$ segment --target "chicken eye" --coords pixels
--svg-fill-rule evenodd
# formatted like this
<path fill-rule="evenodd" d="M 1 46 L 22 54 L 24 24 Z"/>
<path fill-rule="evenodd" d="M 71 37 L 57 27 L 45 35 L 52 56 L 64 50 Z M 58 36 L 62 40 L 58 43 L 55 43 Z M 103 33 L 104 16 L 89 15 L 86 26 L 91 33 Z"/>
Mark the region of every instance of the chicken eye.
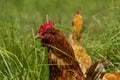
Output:
<path fill-rule="evenodd" d="M 45 32 L 41 35 L 46 36 L 48 34 Z"/>

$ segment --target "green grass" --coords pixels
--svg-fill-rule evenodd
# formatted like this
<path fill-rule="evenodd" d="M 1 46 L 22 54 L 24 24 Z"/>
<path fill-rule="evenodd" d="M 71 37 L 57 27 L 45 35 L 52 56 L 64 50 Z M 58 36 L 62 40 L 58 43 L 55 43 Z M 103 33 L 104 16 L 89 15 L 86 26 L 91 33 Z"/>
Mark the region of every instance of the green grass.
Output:
<path fill-rule="evenodd" d="M 96 22 L 97 25 L 96 26 L 92 26 L 88 28 L 89 29 L 85 31 L 88 33 L 83 33 L 84 40 L 84 44 L 87 50 L 90 55 L 95 55 L 91 57 L 94 59 L 92 60 L 106 59 L 110 62 L 109 66 L 107 68 L 108 72 L 120 71 L 120 66 L 119 68 L 120 64 L 119 62 L 120 56 L 120 30 L 119 32 L 120 26 L 120 8 L 116 7 L 112 8 L 110 8 L 103 11 L 94 15 L 93 18 Z M 91 29 L 92 28 L 94 29 Z"/>
<path fill-rule="evenodd" d="M 71 32 L 71 27 L 72 29 L 71 23 L 74 15 L 77 10 L 80 10 L 81 15 L 82 15 L 84 20 L 83 37 L 84 46 L 86 50 L 91 56 L 93 60 L 94 61 L 102 59 L 106 59 L 110 62 L 109 66 L 106 67 L 107 72 L 120 71 L 120 59 L 120 9 L 119 0 L 99 0 L 101 1 L 95 0 L 77 0 L 73 1 L 67 0 L 59 0 L 61 1 L 53 0 L 51 1 L 47 0 L 41 1 L 43 0 L 22 0 L 24 1 L 18 0 L 0 0 L 0 80 L 49 80 L 48 74 L 49 70 L 48 71 L 47 56 L 47 51 L 45 48 L 41 47 L 39 40 L 35 40 L 34 37 L 36 34 L 41 23 L 42 23 L 47 20 L 46 19 L 46 15 L 48 15 L 49 19 L 50 20 L 54 21 L 56 24 L 56 28 L 61 30 L 65 35 L 67 38 Z"/>

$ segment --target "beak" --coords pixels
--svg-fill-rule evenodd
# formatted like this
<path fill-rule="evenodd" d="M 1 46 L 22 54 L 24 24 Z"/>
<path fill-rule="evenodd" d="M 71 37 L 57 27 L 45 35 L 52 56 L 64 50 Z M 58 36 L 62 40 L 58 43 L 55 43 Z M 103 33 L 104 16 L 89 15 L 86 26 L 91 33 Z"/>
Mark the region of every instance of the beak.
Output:
<path fill-rule="evenodd" d="M 35 37 L 35 39 L 41 38 L 40 37 L 39 32 Z"/>

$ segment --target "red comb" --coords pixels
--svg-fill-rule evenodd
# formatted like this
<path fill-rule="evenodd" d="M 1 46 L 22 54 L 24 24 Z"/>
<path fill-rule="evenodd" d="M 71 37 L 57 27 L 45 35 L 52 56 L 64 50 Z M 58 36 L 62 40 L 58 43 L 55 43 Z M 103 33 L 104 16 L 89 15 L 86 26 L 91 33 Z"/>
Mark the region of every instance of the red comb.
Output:
<path fill-rule="evenodd" d="M 43 24 L 42 23 L 41 28 L 54 28 L 54 22 L 47 22 Z"/>
<path fill-rule="evenodd" d="M 40 26 L 39 32 L 43 32 L 47 30 L 47 29 L 54 28 L 54 22 L 47 22 L 43 24 Z"/>

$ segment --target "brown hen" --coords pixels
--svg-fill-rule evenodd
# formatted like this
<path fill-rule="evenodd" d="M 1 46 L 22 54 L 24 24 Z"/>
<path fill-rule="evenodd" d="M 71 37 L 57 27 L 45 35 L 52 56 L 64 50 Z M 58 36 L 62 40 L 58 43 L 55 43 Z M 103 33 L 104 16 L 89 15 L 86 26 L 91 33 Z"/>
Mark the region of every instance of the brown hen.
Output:
<path fill-rule="evenodd" d="M 45 24 L 41 25 L 41 26 L 37 35 L 36 38 L 41 38 L 41 43 L 43 46 L 48 48 L 48 63 L 52 65 L 49 66 L 50 76 L 50 80 L 84 80 L 84 76 L 82 72 L 76 59 L 75 60 L 74 52 L 71 46 L 63 34 L 64 33 L 62 33 L 58 30 L 54 28 L 54 23 L 52 22 L 46 22 Z"/>

